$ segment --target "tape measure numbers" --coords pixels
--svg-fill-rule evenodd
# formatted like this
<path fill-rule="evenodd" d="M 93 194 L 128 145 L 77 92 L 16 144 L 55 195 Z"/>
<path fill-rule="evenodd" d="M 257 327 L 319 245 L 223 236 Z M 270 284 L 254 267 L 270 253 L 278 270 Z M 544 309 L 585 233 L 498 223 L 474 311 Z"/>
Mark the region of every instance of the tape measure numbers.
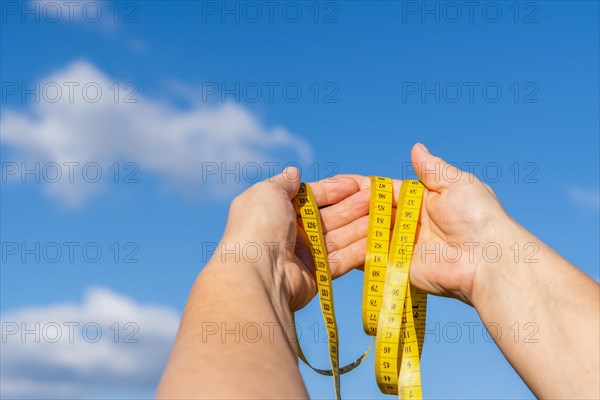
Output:
<path fill-rule="evenodd" d="M 391 236 L 393 200 L 393 184 L 391 178 L 371 177 L 371 195 L 364 272 L 362 319 L 364 331 L 375 339 L 375 375 L 380 390 L 387 394 L 396 394 L 402 399 L 422 399 L 420 371 L 420 357 L 423 347 L 427 298 L 425 293 L 410 286 L 409 273 L 424 187 L 419 181 L 411 180 L 403 181 L 399 195 L 393 232 Z M 310 365 L 299 346 L 299 356 L 307 365 L 318 373 L 333 376 L 336 398 L 340 400 L 340 375 L 353 370 L 366 358 L 373 344 L 359 357 L 347 366 L 339 368 L 339 340 L 334 308 L 331 274 L 318 206 L 309 186 L 302 182 L 298 195 L 294 199 L 306 234 L 314 261 L 319 300 L 328 334 L 328 344 L 331 370 L 318 369 Z"/>
<path fill-rule="evenodd" d="M 418 337 L 416 328 L 414 311 L 418 312 L 426 305 L 426 294 L 413 296 L 416 292 L 410 290 L 409 273 L 423 191 L 422 183 L 412 180 L 403 182 L 400 193 L 392 237 L 386 262 L 384 282 L 372 280 L 375 275 L 380 278 L 381 274 L 373 274 L 381 267 L 370 266 L 370 274 L 365 275 L 366 294 L 372 293 L 374 299 L 380 294 L 379 290 L 373 292 L 372 287 L 383 288 L 376 335 L 375 362 L 376 379 L 381 392 L 388 394 L 398 394 L 400 398 L 422 398 L 420 372 L 420 350 L 423 344 L 423 336 Z M 375 183 L 377 187 L 391 187 L 392 182 L 380 182 L 378 178 L 373 178 L 372 184 Z M 373 231 L 376 232 L 383 228 L 373 223 Z M 367 295 L 367 301 L 363 301 L 363 309 L 370 306 Z M 387 221 L 392 219 L 375 216 L 375 218 Z M 375 257 L 370 257 L 365 263 L 371 263 Z M 420 312 L 424 323 L 425 312 Z M 368 334 L 373 327 L 368 325 Z M 367 311 L 370 317 L 374 311 Z M 389 233 L 389 224 L 385 229 Z"/>

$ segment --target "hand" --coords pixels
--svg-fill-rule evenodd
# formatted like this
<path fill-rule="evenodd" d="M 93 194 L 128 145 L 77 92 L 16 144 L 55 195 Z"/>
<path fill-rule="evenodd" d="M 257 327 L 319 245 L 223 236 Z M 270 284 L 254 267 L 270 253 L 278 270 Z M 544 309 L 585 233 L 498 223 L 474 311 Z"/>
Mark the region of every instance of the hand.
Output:
<path fill-rule="evenodd" d="M 245 255 L 248 260 L 258 258 L 258 262 L 251 263 L 262 277 L 269 292 L 278 295 L 283 292 L 292 311 L 302 308 L 313 298 L 317 290 L 314 278 L 314 265 L 307 245 L 298 233 L 302 229 L 291 201 L 299 191 L 300 177 L 297 169 L 290 167 L 277 176 L 256 184 L 238 196 L 231 204 L 227 225 L 220 248 L 259 249 L 261 256 Z M 328 246 L 331 271 L 333 278 L 337 278 L 364 262 L 370 191 L 370 179 L 359 175 L 339 175 L 310 184 L 321 212 L 322 224 Z M 224 260 L 227 255 L 215 254 Z"/>
<path fill-rule="evenodd" d="M 255 185 L 240 195 L 232 202 L 224 235 L 214 255 L 202 270 L 192 288 L 182 319 L 174 348 L 157 394 L 158 398 L 292 398 L 308 398 L 298 367 L 298 347 L 291 313 L 308 303 L 316 293 L 313 264 L 301 235 L 292 201 L 300 188 L 300 177 L 296 168 L 288 168 L 282 174 Z M 331 267 L 334 277 L 342 275 L 361 261 L 358 250 L 364 250 L 364 244 L 355 244 L 367 234 L 359 229 L 361 219 L 366 222 L 369 201 L 368 178 L 351 175 L 341 175 L 311 185 L 318 205 L 323 208 L 321 214 L 327 241 L 338 241 L 337 250 L 330 255 L 333 261 Z M 243 333 L 248 326 L 257 328 L 259 333 L 251 339 Z"/>
<path fill-rule="evenodd" d="M 496 250 L 500 247 L 506 257 L 508 250 L 503 244 L 509 243 L 516 226 L 500 204 L 491 188 L 471 174 L 462 171 L 429 153 L 425 146 L 418 144 L 412 148 L 411 158 L 417 175 L 426 187 L 420 218 L 420 224 L 411 265 L 411 283 L 429 293 L 457 298 L 469 304 L 473 304 L 473 295 L 475 290 L 477 273 L 491 261 L 497 260 Z"/>
<path fill-rule="evenodd" d="M 412 158 L 417 175 L 426 186 L 411 271 L 411 283 L 429 293 L 458 298 L 471 305 L 477 269 L 485 266 L 486 261 L 482 255 L 482 247 L 504 238 L 510 239 L 515 226 L 501 206 L 492 190 L 474 176 L 458 169 L 439 158 L 432 156 L 422 144 L 413 147 Z M 299 191 L 300 179 L 296 168 L 288 168 L 279 175 L 255 185 L 238 196 L 232 203 L 226 230 L 222 241 L 230 248 L 235 241 L 242 248 L 249 244 L 260 246 L 263 256 L 256 265 L 272 293 L 283 292 L 292 311 L 305 306 L 316 293 L 313 262 L 306 244 L 298 234 L 300 227 L 291 201 Z M 322 224 L 329 253 L 331 272 L 334 279 L 364 264 L 370 195 L 370 178 L 358 175 L 338 175 L 327 179 L 310 184 L 321 212 Z M 394 180 L 394 205 L 396 205 L 401 181 Z M 456 257 L 456 245 L 460 246 L 460 257 Z"/>

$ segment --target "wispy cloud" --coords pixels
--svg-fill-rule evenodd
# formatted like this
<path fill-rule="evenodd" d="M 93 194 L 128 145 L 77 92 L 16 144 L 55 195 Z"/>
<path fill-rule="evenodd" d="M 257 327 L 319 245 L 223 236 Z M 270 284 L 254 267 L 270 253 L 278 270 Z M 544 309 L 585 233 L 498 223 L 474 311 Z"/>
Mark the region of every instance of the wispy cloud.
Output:
<path fill-rule="evenodd" d="M 600 211 L 600 189 L 596 188 L 583 188 L 579 186 L 572 185 L 567 188 L 567 194 L 570 200 L 574 203 L 583 208 L 594 211 Z"/>
<path fill-rule="evenodd" d="M 143 19 L 142 2 L 134 1 L 115 2 L 110 0 L 88 0 L 66 1 L 44 0 L 30 0 L 26 2 L 9 2 L 2 8 L 3 14 L 3 22 L 11 23 L 15 21 L 54 24 L 58 23 L 80 27 L 89 28 L 101 33 L 103 37 L 110 39 L 117 45 L 125 45 L 133 54 L 144 55 L 148 49 L 148 43 L 138 38 L 131 38 L 126 34 L 127 28 L 140 23 Z"/>
<path fill-rule="evenodd" d="M 46 23 L 76 24 L 104 30 L 106 32 L 114 32 L 120 25 L 135 24 L 139 22 L 140 10 L 139 3 L 133 1 L 122 4 L 114 3 L 107 0 L 88 0 L 66 1 L 42 0 L 31 0 L 18 4 L 5 6 L 6 14 L 5 18 L 9 21 L 16 19 Z"/>
<path fill-rule="evenodd" d="M 55 162 L 62 166 L 76 161 L 81 164 L 98 163 L 106 168 L 116 161 L 130 161 L 139 166 L 140 172 L 155 174 L 168 184 L 199 195 L 230 194 L 239 180 L 231 178 L 225 183 L 217 179 L 211 181 L 220 185 L 206 185 L 207 165 L 233 169 L 253 162 L 261 165 L 281 159 L 282 153 L 294 160 L 309 161 L 312 156 L 310 146 L 302 139 L 280 126 L 266 127 L 248 110 L 237 104 L 225 104 L 211 105 L 195 103 L 184 110 L 168 102 L 141 95 L 135 83 L 119 83 L 88 62 L 79 61 L 39 81 L 41 97 L 23 110 L 9 109 L 4 111 L 0 124 L 2 144 L 12 151 L 15 161 Z M 71 205 L 81 205 L 104 189 L 102 183 L 93 183 L 80 179 L 70 182 L 64 170 L 62 180 L 45 186 L 46 191 L 52 196 Z M 56 86 L 60 87 L 61 95 L 57 96 Z"/>
<path fill-rule="evenodd" d="M 109 397 L 128 398 L 149 398 L 155 389 L 169 353 L 178 325 L 178 314 L 172 309 L 156 305 L 140 304 L 129 298 L 103 288 L 93 288 L 88 290 L 81 303 L 70 303 L 24 308 L 2 314 L 2 350 L 0 378 L 0 398 L 105 398 Z"/>

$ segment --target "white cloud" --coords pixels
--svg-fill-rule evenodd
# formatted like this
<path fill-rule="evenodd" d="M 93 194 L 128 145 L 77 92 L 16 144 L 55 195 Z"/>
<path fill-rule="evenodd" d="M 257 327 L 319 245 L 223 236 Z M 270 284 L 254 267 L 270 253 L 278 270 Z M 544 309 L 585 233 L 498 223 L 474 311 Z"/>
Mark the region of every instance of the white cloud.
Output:
<path fill-rule="evenodd" d="M 293 160 L 310 161 L 312 148 L 303 140 L 279 126 L 267 128 L 250 112 L 238 104 L 225 104 L 211 105 L 195 103 L 186 109 L 179 108 L 169 102 L 151 98 L 135 92 L 137 86 L 118 83 L 88 62 L 79 61 L 40 80 L 40 99 L 22 110 L 10 109 L 4 111 L 0 125 L 2 143 L 12 149 L 18 161 L 35 162 L 56 162 L 62 168 L 63 177 L 55 183 L 47 183 L 55 177 L 41 179 L 48 194 L 71 205 L 80 205 L 105 188 L 106 181 L 113 173 L 107 168 L 118 160 L 137 163 L 141 173 L 157 174 L 165 182 L 192 194 L 209 195 L 217 193 L 231 194 L 237 182 L 231 175 L 225 185 L 213 176 L 207 177 L 208 167 L 222 164 L 230 169 L 250 163 L 263 163 L 277 160 L 283 153 Z M 70 183 L 67 164 L 77 162 L 82 166 L 95 162 L 101 165 L 104 178 L 97 183 L 89 183 L 77 175 Z M 264 168 L 262 178 L 266 179 L 268 170 Z M 220 185 L 205 185 L 206 180 Z M 126 103 L 126 97 L 138 103 Z"/>
<path fill-rule="evenodd" d="M 574 203 L 586 209 L 594 211 L 600 211 L 600 191 L 598 188 L 594 189 L 588 189 L 577 186 L 571 186 L 567 188 L 567 194 L 570 200 Z"/>
<path fill-rule="evenodd" d="M 179 317 L 174 310 L 161 306 L 140 304 L 128 298 L 103 288 L 93 288 L 87 291 L 82 303 L 70 304 L 60 304 L 19 309 L 2 315 L 2 350 L 0 378 L 0 398 L 105 398 L 109 397 L 126 398 L 145 398 L 151 396 L 156 387 L 177 330 Z M 101 329 L 102 336 L 96 342 L 97 326 Z M 31 331 L 23 337 L 24 328 Z"/>

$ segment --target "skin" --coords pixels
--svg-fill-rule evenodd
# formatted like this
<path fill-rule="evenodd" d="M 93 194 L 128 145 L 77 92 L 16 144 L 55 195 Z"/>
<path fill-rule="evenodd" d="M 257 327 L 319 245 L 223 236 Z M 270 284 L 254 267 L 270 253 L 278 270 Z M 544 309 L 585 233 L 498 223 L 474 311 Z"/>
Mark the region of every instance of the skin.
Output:
<path fill-rule="evenodd" d="M 411 154 L 415 171 L 426 187 L 410 277 L 412 284 L 434 295 L 452 297 L 474 306 L 504 355 L 538 398 L 600 398 L 600 286 L 514 221 L 504 210 L 491 189 L 472 175 L 459 170 L 433 155 L 421 144 L 416 144 Z M 157 392 L 157 398 L 308 398 L 307 392 L 299 372 L 295 334 L 291 328 L 292 312 L 305 306 L 316 294 L 312 262 L 299 230 L 291 201 L 297 193 L 300 181 L 297 170 L 289 168 L 280 175 L 251 187 L 232 202 L 226 229 L 219 249 L 199 275 L 191 291 L 174 347 Z M 357 175 L 339 175 L 331 179 L 310 184 L 320 207 L 326 242 L 337 244 L 329 255 L 333 277 L 337 278 L 364 263 L 370 188 L 370 178 Z M 263 334 L 250 341 L 236 338 L 235 325 L 259 324 Z M 235 243 L 261 248 L 261 257 L 240 257 L 240 253 L 223 251 L 234 248 Z M 524 340 L 526 325 L 537 330 L 535 344 Z M 514 335 L 515 323 L 519 324 L 519 340 Z M 401 182 L 394 181 L 396 194 Z M 486 245 L 494 250 L 482 251 Z M 534 256 L 524 257 L 536 249 Z M 224 335 L 224 327 L 232 332 Z"/>

